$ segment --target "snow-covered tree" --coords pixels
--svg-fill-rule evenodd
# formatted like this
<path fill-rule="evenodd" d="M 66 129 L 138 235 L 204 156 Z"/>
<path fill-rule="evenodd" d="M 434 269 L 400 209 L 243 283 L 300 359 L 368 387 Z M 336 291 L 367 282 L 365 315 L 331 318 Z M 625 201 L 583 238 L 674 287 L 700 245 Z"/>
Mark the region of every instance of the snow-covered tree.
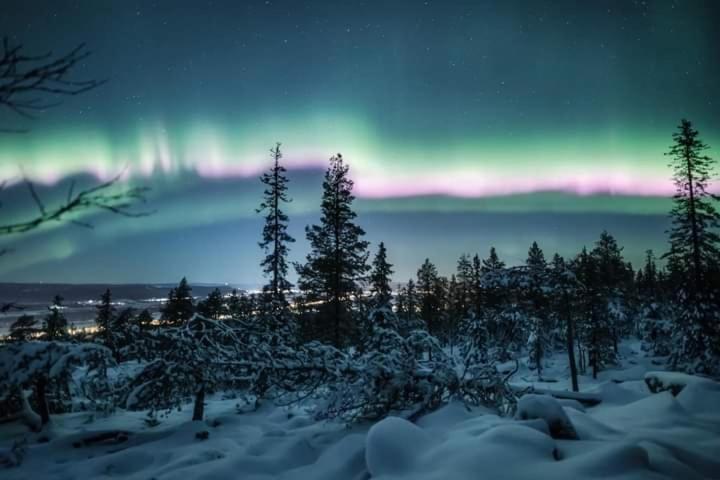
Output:
<path fill-rule="evenodd" d="M 204 415 L 205 394 L 221 387 L 228 387 L 239 379 L 241 367 L 247 367 L 247 363 L 242 360 L 241 347 L 244 343 L 232 328 L 224 322 L 203 317 L 196 314 L 182 325 L 153 330 L 136 343 L 135 347 L 138 355 L 147 361 L 142 368 L 131 380 L 124 403 L 127 409 L 157 409 L 178 407 L 188 399 L 194 397 L 193 420 L 202 420 Z"/>
<path fill-rule="evenodd" d="M 426 323 L 428 332 L 434 336 L 439 337 L 442 329 L 443 305 L 444 299 L 439 285 L 440 279 L 436 267 L 427 257 L 417 272 L 417 293 L 419 300 L 419 310 L 420 316 Z"/>
<path fill-rule="evenodd" d="M 673 367 L 718 374 L 720 370 L 718 359 L 720 354 L 720 319 L 717 312 L 720 295 L 720 216 L 714 204 L 717 197 L 708 190 L 715 166 L 714 160 L 703 153 L 708 147 L 699 137 L 699 133 L 688 120 L 683 119 L 673 137 L 674 143 L 667 154 L 672 159 L 670 165 L 674 170 L 675 194 L 673 198 L 674 205 L 670 213 L 672 224 L 670 231 L 670 250 L 662 257 L 667 258 L 671 277 L 677 281 L 674 287 L 676 310 L 671 361 Z"/>
<path fill-rule="evenodd" d="M 524 298 L 524 305 L 527 316 L 529 357 L 532 366 L 537 369 L 538 377 L 542 376 L 543 359 L 550 351 L 557 340 L 557 333 L 551 322 L 548 294 L 549 284 L 547 264 L 543 252 L 534 241 L 528 252 L 528 256 L 526 260 L 526 278 L 523 283 L 521 293 Z"/>
<path fill-rule="evenodd" d="M 551 315 L 555 317 L 556 323 L 560 325 L 565 334 L 565 346 L 568 356 L 568 363 L 570 371 L 571 383 L 573 391 L 579 391 L 578 378 L 578 369 L 576 359 L 576 338 L 577 334 L 576 319 L 576 312 L 577 296 L 580 291 L 580 286 L 575 275 L 561 256 L 555 254 L 551 263 L 550 276 L 549 280 Z"/>
<path fill-rule="evenodd" d="M 708 189 L 714 169 L 714 160 L 703 153 L 708 147 L 699 137 L 699 133 L 688 120 L 683 119 L 678 127 L 678 132 L 673 134 L 673 144 L 667 154 L 672 159 L 670 165 L 674 170 L 673 179 L 677 190 L 673 198 L 674 205 L 671 211 L 672 227 L 670 231 L 670 251 L 664 257 L 676 257 L 678 266 L 687 274 L 689 297 L 701 292 L 708 286 L 703 280 L 707 277 L 709 270 L 717 264 L 720 259 L 720 236 L 717 231 L 720 226 L 720 215 L 713 204 L 714 196 Z"/>
<path fill-rule="evenodd" d="M 59 411 L 62 407 L 56 400 L 65 395 L 70 389 L 71 384 L 80 389 L 78 393 L 95 405 L 113 403 L 112 394 L 105 376 L 108 367 L 114 364 L 110 351 L 100 345 L 89 343 L 76 343 L 52 341 L 33 341 L 13 343 L 0 347 L 0 402 L 5 402 L 13 396 L 20 400 L 20 405 L 24 404 L 23 390 L 32 390 L 31 401 L 37 413 L 30 410 L 30 404 L 25 404 L 23 413 L 32 428 L 38 430 L 49 422 L 51 410 Z M 83 375 L 78 378 L 72 377 L 77 365 L 82 365 L 84 369 Z M 51 395 L 56 399 L 54 406 L 48 399 Z"/>
<path fill-rule="evenodd" d="M 584 370 L 585 358 L 583 347 L 587 347 L 588 363 L 592 368 L 593 378 L 597 378 L 597 373 L 606 365 L 615 361 L 615 354 L 613 347 L 612 328 L 608 323 L 611 318 L 608 314 L 608 304 L 600 290 L 598 266 L 595 257 L 584 248 L 574 261 L 572 267 L 574 273 L 580 284 L 580 304 L 578 308 L 582 314 L 582 321 L 577 323 L 580 352 L 580 370 Z"/>

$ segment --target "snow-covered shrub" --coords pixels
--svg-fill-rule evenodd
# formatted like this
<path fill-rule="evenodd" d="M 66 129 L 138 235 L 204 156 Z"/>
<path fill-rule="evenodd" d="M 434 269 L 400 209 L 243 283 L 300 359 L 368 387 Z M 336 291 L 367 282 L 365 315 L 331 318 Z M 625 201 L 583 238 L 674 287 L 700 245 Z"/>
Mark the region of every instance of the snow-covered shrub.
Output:
<path fill-rule="evenodd" d="M 504 378 L 499 375 L 493 363 L 487 360 L 479 343 L 475 347 L 464 350 L 463 361 L 459 364 L 443 350 L 438 339 L 423 330 L 414 330 L 404 337 L 393 327 L 397 324 L 393 313 L 389 310 L 371 312 L 370 317 L 373 327 L 360 352 L 346 353 L 325 346 L 315 345 L 304 350 L 306 358 L 295 367 L 307 375 L 294 393 L 313 391 L 318 402 L 317 416 L 321 418 L 339 418 L 345 421 L 370 420 L 380 419 L 392 414 L 404 415 L 413 419 L 436 409 L 453 398 L 461 399 L 468 404 L 497 407 L 500 413 L 509 413 L 515 400 Z M 329 356 L 333 361 L 318 360 Z"/>
<path fill-rule="evenodd" d="M 457 378 L 453 387 L 453 395 L 469 405 L 480 405 L 495 408 L 502 414 L 507 414 L 512 412 L 514 408 L 515 398 L 513 393 L 507 385 L 507 380 L 515 371 L 503 379 L 495 366 L 499 358 L 505 358 L 505 355 L 500 355 L 497 348 L 489 348 L 490 340 L 487 325 L 484 319 L 472 314 L 463 324 L 463 330 L 462 341 L 459 348 L 460 358 L 455 360 L 452 369 L 456 373 Z"/>
<path fill-rule="evenodd" d="M 111 390 L 106 374 L 107 368 L 114 365 L 110 350 L 96 344 L 47 341 L 6 344 L 0 348 L 0 402 L 12 402 L 14 397 L 20 409 L 24 410 L 28 409 L 27 396 L 22 394 L 25 389 L 32 390 L 32 400 L 40 416 L 42 426 L 48 422 L 50 412 L 67 411 L 71 392 L 77 397 L 87 400 L 86 404 L 93 408 L 106 409 Z M 82 366 L 81 375 L 73 375 Z"/>
<path fill-rule="evenodd" d="M 650 303 L 642 307 L 640 314 L 642 319 L 639 325 L 640 334 L 643 341 L 642 349 L 654 355 L 661 356 L 666 356 L 670 354 L 672 349 L 672 341 L 673 323 L 670 319 L 668 314 L 662 306 L 656 303 Z"/>
<path fill-rule="evenodd" d="M 404 338 L 393 329 L 375 326 L 371 341 L 374 347 L 362 354 L 352 358 L 336 382 L 327 386 L 328 395 L 319 416 L 327 418 L 339 417 L 347 421 L 382 418 L 393 412 L 422 412 L 435 410 L 447 397 L 448 385 L 456 379 L 451 365 L 436 339 L 423 331 L 414 331 Z"/>
<path fill-rule="evenodd" d="M 685 297 L 682 291 L 673 311 L 674 321 L 672 336 L 672 346 L 669 359 L 669 364 L 673 370 L 679 370 L 693 374 L 700 374 L 720 378 L 720 319 L 717 308 L 711 298 L 704 298 L 700 296 L 693 301 Z"/>
<path fill-rule="evenodd" d="M 162 328 L 149 332 L 135 344 L 136 355 L 147 360 L 143 367 L 131 380 L 124 399 L 125 406 L 129 409 L 169 409 L 179 406 L 191 397 L 195 397 L 195 419 L 202 419 L 205 393 L 220 388 L 229 386 L 237 377 L 236 373 L 244 364 L 241 360 L 240 347 L 243 343 L 230 326 L 223 322 L 195 315 L 182 326 Z"/>
<path fill-rule="evenodd" d="M 578 439 L 577 433 L 573 425 L 558 400 L 549 395 L 527 394 L 521 397 L 517 406 L 516 419 L 521 420 L 527 420 L 542 419 L 547 423 L 551 436 L 558 439 Z"/>

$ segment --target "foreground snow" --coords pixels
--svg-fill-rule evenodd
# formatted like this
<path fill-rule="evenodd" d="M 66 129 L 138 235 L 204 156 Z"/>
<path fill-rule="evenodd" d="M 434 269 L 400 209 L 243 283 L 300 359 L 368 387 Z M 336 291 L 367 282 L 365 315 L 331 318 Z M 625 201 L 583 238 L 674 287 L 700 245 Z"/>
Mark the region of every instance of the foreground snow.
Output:
<path fill-rule="evenodd" d="M 720 385 L 710 381 L 686 381 L 677 397 L 668 391 L 651 394 L 643 378 L 653 365 L 627 351 L 624 369 L 605 372 L 597 383 L 581 378 L 592 397 L 602 400 L 598 406 L 584 407 L 575 400 L 548 401 L 536 398 L 528 402 L 526 414 L 513 419 L 501 418 L 481 409 L 470 411 L 456 402 L 420 419 L 416 425 L 394 416 L 373 425 L 348 427 L 335 423 L 316 423 L 300 409 L 282 409 L 267 405 L 252 413 L 237 414 L 236 400 L 209 400 L 205 422 L 189 422 L 190 407 L 167 416 L 159 426 L 147 427 L 143 413 L 125 412 L 87 423 L 88 414 L 71 414 L 54 417 L 47 443 L 37 443 L 38 435 L 32 435 L 22 466 L 2 470 L 2 479 L 89 479 L 94 478 L 189 479 L 408 479 L 619 478 L 628 479 L 679 478 L 686 480 L 718 477 L 720 473 Z M 128 431 L 127 440 L 82 446 L 77 441 L 92 434 L 116 430 Z M 547 421 L 558 418 L 571 422 L 579 440 L 553 439 Z M 0 446 L 7 447 L 27 433 L 20 424 L 0 425 Z M 541 384 L 543 388 L 565 389 L 565 379 Z M 561 359 L 554 367 L 559 378 L 564 369 Z M 197 432 L 208 431 L 208 440 L 196 439 Z M 668 377 L 679 384 L 678 377 Z"/>

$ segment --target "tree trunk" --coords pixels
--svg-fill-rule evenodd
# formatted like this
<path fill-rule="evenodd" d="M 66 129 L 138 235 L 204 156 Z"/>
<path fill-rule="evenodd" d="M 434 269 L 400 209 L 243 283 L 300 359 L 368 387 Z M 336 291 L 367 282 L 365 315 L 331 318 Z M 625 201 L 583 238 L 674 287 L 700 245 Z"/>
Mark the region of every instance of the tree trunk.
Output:
<path fill-rule="evenodd" d="M 204 407 L 205 393 L 205 389 L 204 385 L 201 385 L 196 393 L 193 411 L 193 421 L 202 421 L 204 416 Z"/>
<path fill-rule="evenodd" d="M 593 379 L 597 379 L 598 367 L 598 353 L 595 346 L 590 350 L 590 354 L 592 365 L 592 371 Z"/>
<path fill-rule="evenodd" d="M 575 361 L 574 330 L 574 320 L 571 313 L 567 307 L 567 294 L 565 302 L 566 304 L 567 326 L 567 342 L 568 358 L 571 375 L 572 388 L 574 392 L 579 392 L 577 366 Z"/>
<path fill-rule="evenodd" d="M 47 381 L 45 377 L 40 377 L 36 382 L 36 391 L 38 406 L 38 413 L 40 414 L 42 426 L 48 424 L 50 419 L 49 414 L 49 407 L 47 402 L 46 393 L 46 387 Z"/>

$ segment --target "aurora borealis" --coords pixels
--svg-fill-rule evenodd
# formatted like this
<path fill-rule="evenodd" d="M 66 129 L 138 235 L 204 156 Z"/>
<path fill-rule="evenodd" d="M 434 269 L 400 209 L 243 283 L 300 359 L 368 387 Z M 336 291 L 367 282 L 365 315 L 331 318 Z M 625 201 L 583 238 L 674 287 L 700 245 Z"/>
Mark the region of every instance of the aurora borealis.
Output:
<path fill-rule="evenodd" d="M 355 179 L 359 220 L 373 243 L 384 239 L 401 281 L 412 275 L 426 256 L 448 275 L 461 252 L 486 254 L 492 243 L 509 263 L 520 262 L 534 239 L 547 251 L 571 255 L 607 228 L 624 245 L 627 258 L 637 263 L 645 249 L 665 249 L 666 213 L 673 190 L 665 152 L 681 116 L 691 118 L 711 148 L 720 146 L 718 30 L 720 7 L 713 1 L 670 2 L 412 1 L 371 2 L 193 1 L 124 2 L 114 1 L 8 1 L 0 12 L 0 32 L 36 52 L 63 51 L 85 41 L 93 53 L 78 70 L 79 76 L 109 80 L 105 85 L 26 121 L 9 112 L 0 112 L 0 125 L 31 129 L 26 135 L 0 134 L 0 179 L 6 180 L 0 223 L 25 215 L 34 208 L 19 180 L 23 174 L 39 184 L 46 199 L 61 195 L 70 178 L 108 178 L 124 170 L 127 183 L 151 186 L 150 207 L 158 212 L 143 220 L 97 216 L 94 231 L 60 224 L 25 237 L 2 240 L 14 252 L 0 260 L 0 281 L 170 282 L 186 274 L 191 281 L 258 283 L 259 173 L 269 165 L 268 148 L 281 140 L 291 179 L 291 231 L 298 239 L 290 258 L 297 261 L 305 255 L 303 227 L 317 216 L 322 170 L 331 154 L 342 152 Z"/>

